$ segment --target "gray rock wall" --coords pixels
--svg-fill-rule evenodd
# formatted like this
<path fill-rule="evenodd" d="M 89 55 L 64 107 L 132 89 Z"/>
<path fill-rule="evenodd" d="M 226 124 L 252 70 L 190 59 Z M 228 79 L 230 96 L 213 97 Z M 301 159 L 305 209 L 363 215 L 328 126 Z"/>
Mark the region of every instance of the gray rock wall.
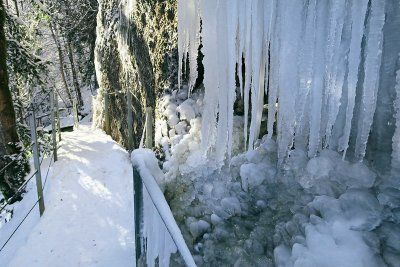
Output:
<path fill-rule="evenodd" d="M 117 141 L 127 147 L 128 128 L 127 121 L 127 92 L 131 92 L 133 96 L 134 139 L 133 146 L 137 147 L 141 138 L 144 121 L 144 111 L 146 106 L 155 107 L 158 97 L 165 89 L 174 87 L 177 82 L 177 26 L 176 11 L 177 5 L 176 0 L 127 0 L 119 6 L 119 0 L 101 0 L 99 4 L 99 11 L 97 21 L 97 35 L 95 57 L 96 71 L 100 88 L 97 98 L 94 102 L 94 124 L 103 129 Z"/>

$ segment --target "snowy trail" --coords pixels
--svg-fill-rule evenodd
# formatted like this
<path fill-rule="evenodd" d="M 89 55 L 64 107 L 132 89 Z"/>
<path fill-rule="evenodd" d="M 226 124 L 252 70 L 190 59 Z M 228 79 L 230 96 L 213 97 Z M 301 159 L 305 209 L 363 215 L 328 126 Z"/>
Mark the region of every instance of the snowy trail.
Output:
<path fill-rule="evenodd" d="M 45 194 L 46 211 L 28 236 L 25 243 L 20 246 L 9 266 L 134 266 L 134 237 L 132 169 L 127 152 L 100 130 L 91 130 L 90 126 L 82 125 L 78 131 L 63 134 L 63 139 L 59 153 L 59 160 L 54 165 Z"/>

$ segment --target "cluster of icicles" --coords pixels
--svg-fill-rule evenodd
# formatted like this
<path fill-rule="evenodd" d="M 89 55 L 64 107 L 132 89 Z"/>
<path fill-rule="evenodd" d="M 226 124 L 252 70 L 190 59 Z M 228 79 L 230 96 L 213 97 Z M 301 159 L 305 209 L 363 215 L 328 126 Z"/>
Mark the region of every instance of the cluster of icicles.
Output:
<path fill-rule="evenodd" d="M 272 138 L 275 120 L 277 124 L 278 157 L 282 163 L 291 147 L 306 149 L 311 158 L 324 147 L 342 151 L 344 158 L 349 147 L 351 135 L 355 135 L 354 156 L 361 161 L 364 157 L 376 107 L 382 52 L 383 35 L 382 31 L 385 21 L 385 0 L 372 0 L 369 7 L 369 0 L 332 0 L 326 1 L 306 0 L 178 0 L 178 18 L 180 73 L 182 73 L 182 62 L 189 61 L 189 88 L 193 89 L 197 74 L 197 60 L 199 44 L 203 45 L 204 82 L 205 90 L 202 133 L 203 148 L 207 151 L 211 148 L 215 149 L 216 155 L 221 161 L 231 154 L 232 138 L 233 109 L 236 98 L 235 71 L 240 81 L 240 92 L 244 102 L 244 136 L 248 149 L 252 149 L 255 141 L 259 136 L 264 105 L 267 104 L 267 137 Z M 356 99 L 356 89 L 359 82 L 361 72 L 365 75 L 362 84 L 362 95 Z M 358 123 L 352 125 L 353 115 L 357 113 Z M 363 48 L 365 63 L 361 64 Z M 241 73 L 243 62 L 245 67 L 245 73 Z M 399 154 L 398 144 L 397 151 L 392 152 Z M 365 48 L 362 42 L 365 37 Z"/>

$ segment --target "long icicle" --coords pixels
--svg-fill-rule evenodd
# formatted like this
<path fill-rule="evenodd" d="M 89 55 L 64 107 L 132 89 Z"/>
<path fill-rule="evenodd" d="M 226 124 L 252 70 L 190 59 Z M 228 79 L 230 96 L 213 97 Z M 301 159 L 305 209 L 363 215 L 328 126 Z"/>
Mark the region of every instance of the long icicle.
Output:
<path fill-rule="evenodd" d="M 349 143 L 351 128 L 352 121 L 355 103 L 357 82 L 358 82 L 358 77 L 359 67 L 361 59 L 361 46 L 362 38 L 364 34 L 364 23 L 368 4 L 368 0 L 354 0 L 351 7 L 352 29 L 351 39 L 349 55 L 348 56 L 349 60 L 347 85 L 348 87 L 347 105 L 346 112 L 346 117 L 343 135 L 340 140 L 340 149 L 343 150 L 343 158 L 345 158 Z"/>
<path fill-rule="evenodd" d="M 382 53 L 383 34 L 382 31 L 385 19 L 385 0 L 372 0 L 371 5 L 371 14 L 369 20 L 369 31 L 367 36 L 366 49 L 365 70 L 362 99 L 359 109 L 359 120 L 355 151 L 355 156 L 360 160 L 364 159 L 369 133 L 371 128 L 376 107 L 377 95 L 379 83 L 379 72 L 381 63 Z"/>
<path fill-rule="evenodd" d="M 392 172 L 393 176 L 400 175 L 400 68 L 397 72 L 396 79 L 396 84 L 395 89 L 396 95 L 396 99 L 394 103 L 395 115 L 394 115 L 396 127 L 394 135 L 392 139 L 392 152 L 391 156 L 392 160 L 391 164 L 392 166 Z M 399 55 L 399 63 L 400 61 L 400 53 Z"/>

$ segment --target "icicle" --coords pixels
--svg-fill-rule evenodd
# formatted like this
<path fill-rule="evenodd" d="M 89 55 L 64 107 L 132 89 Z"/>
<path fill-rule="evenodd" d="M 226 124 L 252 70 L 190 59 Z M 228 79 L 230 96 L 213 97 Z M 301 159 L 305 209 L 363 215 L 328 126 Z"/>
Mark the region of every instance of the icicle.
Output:
<path fill-rule="evenodd" d="M 228 129 L 228 98 L 231 88 L 228 88 L 228 83 L 227 78 L 229 75 L 229 71 L 233 71 L 227 65 L 228 61 L 228 57 L 233 55 L 229 55 L 227 50 L 229 45 L 228 42 L 228 30 L 227 5 L 226 0 L 219 0 L 217 7 L 217 15 L 218 19 L 217 28 L 217 47 L 224 47 L 224 49 L 219 49 L 216 59 L 217 63 L 217 68 L 211 71 L 218 72 L 217 80 L 213 80 L 218 84 L 218 111 L 217 134 L 216 144 L 215 144 L 217 160 L 222 161 L 226 150 Z"/>
<path fill-rule="evenodd" d="M 394 135 L 392 141 L 392 155 L 391 153 L 392 161 L 391 163 L 392 167 L 392 174 L 395 175 L 400 175 L 400 68 L 397 72 L 396 79 L 396 84 L 395 89 L 396 95 L 396 99 L 394 103 L 395 115 L 394 115 L 396 127 Z M 399 62 L 400 60 L 400 53 L 399 55 Z"/>
<path fill-rule="evenodd" d="M 236 79 L 235 74 L 236 64 L 239 59 L 232 56 L 235 55 L 235 51 L 237 46 L 237 32 L 239 25 L 238 16 L 239 0 L 231 0 L 226 3 L 233 6 L 227 10 L 228 14 L 227 15 L 228 36 L 227 40 L 228 44 L 227 53 L 228 51 L 227 60 L 227 72 L 226 76 L 227 78 L 228 100 L 228 107 L 227 111 L 228 115 L 227 128 L 228 141 L 227 150 L 228 158 L 230 158 L 232 149 L 233 139 L 233 127 L 234 105 L 236 98 Z"/>
<path fill-rule="evenodd" d="M 244 86 L 243 81 L 243 74 L 242 70 L 243 66 L 243 57 L 245 44 L 246 28 L 246 1 L 242 0 L 238 0 L 237 21 L 238 25 L 237 26 L 236 49 L 237 49 L 236 60 L 237 65 L 238 75 L 240 86 L 240 92 L 242 99 L 243 97 L 243 90 Z"/>
<path fill-rule="evenodd" d="M 146 240 L 145 244 L 146 260 L 146 266 L 152 267 L 156 266 L 156 260 L 158 257 L 159 261 L 158 266 L 162 267 L 166 267 L 170 265 L 170 255 L 177 252 L 177 248 L 171 236 L 152 201 L 150 196 L 146 188 L 144 188 L 143 193 L 143 203 L 145 212 L 142 214 L 144 215 L 143 222 L 143 230 L 144 236 Z"/>
<path fill-rule="evenodd" d="M 359 111 L 359 120 L 356 143 L 355 154 L 360 161 L 364 158 L 369 134 L 371 128 L 376 107 L 377 93 L 379 85 L 379 80 L 380 70 L 382 51 L 383 35 L 382 31 L 385 19 L 385 14 L 384 10 L 385 4 L 385 0 L 372 0 L 371 5 L 371 14 L 369 20 L 369 30 L 366 43 L 366 49 L 365 70 L 362 99 Z"/>
<path fill-rule="evenodd" d="M 329 147 L 332 132 L 332 128 L 336 120 L 339 111 L 340 101 L 342 94 L 343 81 L 345 73 L 344 54 L 343 44 L 341 44 L 343 28 L 344 27 L 346 12 L 346 0 L 334 0 L 332 6 L 329 24 L 328 43 L 326 59 L 327 57 L 326 92 L 324 104 L 326 108 L 325 120 L 324 124 L 325 130 L 325 141 L 324 148 Z"/>
<path fill-rule="evenodd" d="M 190 19 L 189 38 L 189 48 L 188 46 L 189 60 L 190 71 L 189 82 L 189 94 L 193 90 L 198 75 L 197 66 L 198 51 L 200 44 L 200 23 L 199 8 L 199 4 L 198 0 L 191 0 L 187 1 L 189 6 L 191 21 Z"/>
<path fill-rule="evenodd" d="M 262 0 L 257 0 L 252 2 L 252 18 L 251 39 L 252 45 L 251 66 L 245 65 L 250 68 L 252 80 L 251 83 L 251 101 L 252 105 L 251 112 L 251 123 L 249 131 L 249 141 L 248 145 L 249 149 L 253 148 L 254 141 L 258 138 L 261 121 L 263 106 L 265 74 L 267 52 L 265 44 L 264 37 L 261 33 L 264 33 L 263 24 L 264 24 L 263 17 L 264 10 Z"/>
<path fill-rule="evenodd" d="M 299 54 L 299 79 L 300 85 L 296 100 L 296 126 L 295 133 L 296 131 L 295 141 L 296 147 L 306 148 L 307 142 L 306 124 L 305 117 L 309 107 L 309 98 L 312 82 L 313 66 L 314 60 L 315 42 L 316 14 L 316 0 L 311 0 L 308 4 L 303 34 L 303 41 L 301 46 L 301 50 Z"/>
<path fill-rule="evenodd" d="M 178 0 L 180 76 L 182 67 L 182 61 L 189 54 L 190 76 L 189 87 L 192 88 L 197 75 L 196 70 L 197 48 L 199 43 L 200 17 L 202 21 L 202 51 L 205 56 L 203 62 L 205 68 L 204 81 L 205 91 L 202 130 L 202 147 L 205 153 L 213 151 L 218 161 L 223 161 L 230 153 L 232 145 L 233 104 L 235 99 L 235 69 L 239 77 L 241 95 L 244 103 L 244 138 L 246 148 L 251 149 L 259 134 L 264 101 L 264 96 L 268 94 L 268 106 L 267 137 L 272 138 L 277 114 L 277 135 L 279 163 L 283 163 L 289 149 L 294 145 L 303 149 L 308 145 L 308 156 L 313 157 L 322 148 L 341 149 L 345 158 L 350 139 L 356 138 L 356 156 L 363 159 L 369 133 L 374 116 L 378 84 L 384 10 L 384 0 L 371 0 L 371 8 L 365 52 L 366 53 L 364 70 L 359 70 L 365 22 L 369 0 L 331 0 L 327 1 L 307 0 L 290 1 L 258 0 Z M 364 71 L 366 77 L 364 81 L 360 107 L 356 105 L 356 89 L 359 84 L 359 71 Z M 244 58 L 245 73 L 241 73 Z"/>
<path fill-rule="evenodd" d="M 377 108 L 374 115 L 373 129 L 370 138 L 371 142 L 369 142 L 371 150 L 369 151 L 391 152 L 393 147 L 392 140 L 395 125 L 394 115 L 392 106 L 394 99 L 394 90 L 396 82 L 396 72 L 399 68 L 400 64 L 398 56 L 400 52 L 400 37 L 399 33 L 400 25 L 400 1 L 385 1 L 385 25 L 383 31 L 384 37 L 382 59 L 382 64 L 380 72 L 380 78 L 377 104 Z M 389 162 L 391 158 L 382 155 L 384 160 Z"/>
<path fill-rule="evenodd" d="M 351 11 L 352 31 L 351 36 L 350 49 L 348 57 L 349 58 L 347 86 L 348 90 L 347 102 L 346 115 L 346 119 L 344 128 L 343 135 L 340 140 L 340 149 L 344 151 L 343 154 L 343 158 L 345 158 L 349 143 L 350 133 L 355 103 L 356 89 L 358 80 L 359 64 L 360 66 L 361 45 L 362 39 L 364 32 L 364 22 L 367 10 L 368 0 L 353 0 L 352 3 Z"/>
<path fill-rule="evenodd" d="M 326 32 L 327 2 L 325 1 L 318 1 L 317 4 L 316 35 L 315 54 L 314 62 L 313 79 L 311 94 L 310 128 L 309 139 L 309 147 L 308 156 L 311 157 L 315 156 L 320 147 L 321 116 L 322 110 L 322 105 L 324 93 L 325 58 Z"/>
<path fill-rule="evenodd" d="M 181 86 L 182 72 L 183 63 L 185 63 L 187 55 L 189 54 L 189 67 L 190 71 L 189 82 L 189 93 L 193 88 L 198 75 L 197 70 L 197 64 L 198 50 L 200 43 L 200 25 L 199 4 L 199 0 L 178 0 L 178 40 L 179 68 L 178 83 L 179 87 Z"/>
<path fill-rule="evenodd" d="M 253 9 L 252 11 L 253 3 L 257 0 L 250 0 L 245 2 L 246 4 L 245 8 L 246 12 L 246 17 L 245 24 L 246 22 L 245 35 L 244 53 L 245 63 L 245 80 L 243 93 L 244 95 L 244 134 L 245 148 L 247 148 L 248 135 L 249 105 L 249 98 L 251 83 L 251 77 L 252 69 L 251 71 L 252 53 L 252 42 L 251 37 L 252 17 Z"/>
<path fill-rule="evenodd" d="M 265 73 L 264 75 L 265 95 L 268 95 L 268 91 L 269 77 L 270 67 L 268 63 L 270 62 L 270 45 L 273 32 L 273 28 L 275 20 L 275 13 L 276 13 L 275 9 L 276 5 L 275 0 L 270 0 L 272 1 L 264 1 L 264 42 L 263 47 L 264 51 L 264 55 L 263 57 L 265 61 L 264 62 Z"/>
<path fill-rule="evenodd" d="M 277 102 L 279 82 L 279 51 L 280 45 L 279 30 L 275 30 L 280 28 L 280 10 L 278 7 L 279 2 L 276 1 L 273 6 L 274 6 L 274 19 L 271 23 L 272 27 L 270 46 L 270 52 L 271 56 L 270 61 L 270 78 L 268 82 L 268 107 L 267 128 L 268 138 L 271 139 L 273 134 L 274 126 L 276 120 Z"/>
<path fill-rule="evenodd" d="M 216 120 L 218 104 L 218 84 L 215 82 L 218 81 L 218 74 L 216 70 L 218 70 L 218 66 L 216 61 L 218 49 L 217 36 L 217 1 L 201 1 L 200 5 L 202 17 L 202 34 L 203 46 L 202 50 L 204 55 L 203 63 L 205 71 L 204 74 L 204 84 L 205 88 L 204 103 L 203 117 L 201 133 L 202 139 L 202 147 L 205 153 L 215 142 L 215 136 L 214 132 L 216 125 Z"/>
<path fill-rule="evenodd" d="M 278 3 L 280 11 L 283 15 L 279 18 L 280 22 L 279 33 L 282 39 L 280 50 L 279 75 L 279 95 L 278 128 L 278 153 L 279 163 L 282 164 L 287 154 L 287 151 L 292 147 L 294 135 L 295 113 L 295 97 L 292 97 L 297 94 L 299 84 L 298 81 L 298 65 L 296 59 L 298 58 L 300 34 L 301 34 L 302 17 L 301 16 L 303 4 L 302 1 L 295 1 L 283 0 Z"/>
<path fill-rule="evenodd" d="M 179 54 L 178 66 L 179 70 L 178 71 L 178 85 L 180 89 L 182 81 L 182 67 L 186 49 L 185 47 L 186 41 L 186 33 L 187 29 L 186 18 L 186 0 L 178 0 L 178 12 L 177 10 L 178 16 L 178 56 Z"/>

